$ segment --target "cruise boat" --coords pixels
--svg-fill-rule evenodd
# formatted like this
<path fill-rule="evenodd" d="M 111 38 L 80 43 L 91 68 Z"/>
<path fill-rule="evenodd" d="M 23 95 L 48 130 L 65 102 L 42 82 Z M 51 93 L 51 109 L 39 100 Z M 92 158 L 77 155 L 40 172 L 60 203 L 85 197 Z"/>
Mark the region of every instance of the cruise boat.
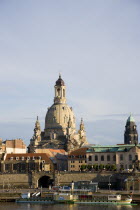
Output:
<path fill-rule="evenodd" d="M 114 194 L 110 195 L 104 194 L 93 194 L 90 192 L 83 192 L 86 194 L 82 194 L 81 191 L 78 194 L 77 191 L 75 195 L 75 193 L 71 191 L 72 192 L 55 192 L 51 194 L 50 193 L 45 196 L 45 197 L 38 196 L 39 194 L 40 193 L 33 194 L 31 198 L 29 193 L 22 194 L 22 197 L 16 200 L 16 202 L 29 203 L 42 203 L 55 204 L 59 203 L 68 204 L 112 204 L 121 205 L 125 205 L 129 204 L 130 205 L 132 201 L 132 197 L 130 196 L 126 197 L 128 198 L 122 199 L 122 198 L 120 194 L 118 195 Z"/>
<path fill-rule="evenodd" d="M 96 195 L 97 196 L 93 195 L 78 195 L 78 200 L 73 203 L 82 204 L 117 204 L 122 205 L 131 204 L 132 201 L 132 197 L 130 196 L 126 197 L 128 198 L 122 199 L 121 200 L 121 195 Z"/>

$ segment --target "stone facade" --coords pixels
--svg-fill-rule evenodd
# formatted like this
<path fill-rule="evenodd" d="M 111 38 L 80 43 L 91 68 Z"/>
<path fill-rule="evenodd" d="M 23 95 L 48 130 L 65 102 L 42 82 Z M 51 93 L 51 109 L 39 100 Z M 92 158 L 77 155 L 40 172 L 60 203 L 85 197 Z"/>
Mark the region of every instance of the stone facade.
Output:
<path fill-rule="evenodd" d="M 135 170 L 140 170 L 140 145 L 119 145 L 103 146 L 96 145 L 92 146 L 89 146 L 89 148 L 82 148 L 74 151 L 69 154 L 68 159 L 68 170 L 71 171 L 81 171 L 81 167 L 82 165 L 91 166 L 90 170 L 94 169 L 96 164 L 96 170 L 100 170 L 100 168 L 109 170 L 113 170 L 113 168 L 118 171 L 122 170 L 129 171 Z"/>
<path fill-rule="evenodd" d="M 61 149 L 49 149 L 45 148 L 47 149 L 36 149 L 36 152 L 39 153 L 43 153 L 47 154 L 52 161 L 54 165 L 56 170 L 61 171 L 65 171 L 65 170 L 67 171 L 68 170 L 67 161 L 68 157 L 68 153 L 65 150 Z"/>
<path fill-rule="evenodd" d="M 48 148 L 63 149 L 69 152 L 77 148 L 79 148 L 85 144 L 87 144 L 85 128 L 84 127 L 83 118 L 81 121 L 79 130 L 76 133 L 76 121 L 72 108 L 67 105 L 66 100 L 66 87 L 64 82 L 61 77 L 60 75 L 59 78 L 56 82 L 55 86 L 54 87 L 55 91 L 54 104 L 49 108 L 48 109 L 45 119 L 45 127 L 44 131 L 41 131 L 40 125 L 38 119 L 38 117 L 35 126 L 34 133 L 33 137 L 30 142 L 29 148 L 29 152 L 34 152 L 37 150 L 35 149 L 44 148 Z"/>
<path fill-rule="evenodd" d="M 8 154 L 13 153 L 26 153 L 26 151 L 27 149 L 25 144 L 23 140 L 22 139 L 18 139 L 8 140 L 2 141 L 2 139 L 0 139 L 0 154 L 4 153 Z"/>
<path fill-rule="evenodd" d="M 88 148 L 81 148 L 79 149 L 78 149 L 74 151 L 71 152 L 68 156 L 68 171 L 81 171 L 81 166 L 83 165 L 87 165 L 87 161 L 86 152 Z"/>
<path fill-rule="evenodd" d="M 54 169 L 54 165 L 50 158 L 44 153 L 30 153 L 22 154 L 16 153 L 18 154 L 5 154 L 5 155 L 2 161 L 1 159 L 0 166 L 0 173 L 21 173 L 30 173 L 33 171 L 38 172 L 45 171 L 52 172 Z"/>

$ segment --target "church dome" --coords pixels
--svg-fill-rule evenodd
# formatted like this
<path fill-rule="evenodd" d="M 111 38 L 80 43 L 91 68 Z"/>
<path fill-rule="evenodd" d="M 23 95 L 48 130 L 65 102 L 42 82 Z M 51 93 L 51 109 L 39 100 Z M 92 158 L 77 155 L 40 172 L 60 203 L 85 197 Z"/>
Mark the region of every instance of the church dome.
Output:
<path fill-rule="evenodd" d="M 74 131 L 76 129 L 75 122 L 75 117 L 73 112 L 71 108 L 66 104 L 53 104 L 49 109 L 48 107 L 48 111 L 46 115 L 45 122 L 45 136 L 49 135 L 49 134 L 52 130 L 60 135 L 66 135 L 66 128 L 67 130 L 69 120 L 71 120 L 71 126 Z"/>
<path fill-rule="evenodd" d="M 65 86 L 65 84 L 61 77 L 61 75 L 59 75 L 59 77 L 57 81 L 56 82 L 56 86 Z"/>

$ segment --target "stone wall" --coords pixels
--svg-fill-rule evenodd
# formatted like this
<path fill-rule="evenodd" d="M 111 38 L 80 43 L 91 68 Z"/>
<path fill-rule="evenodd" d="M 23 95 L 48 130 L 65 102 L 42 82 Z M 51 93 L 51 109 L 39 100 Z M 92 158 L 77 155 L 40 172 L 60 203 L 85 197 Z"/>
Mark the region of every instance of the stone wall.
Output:
<path fill-rule="evenodd" d="M 109 177 L 113 174 L 111 173 L 91 173 L 93 172 L 86 173 L 80 172 L 82 173 L 78 172 L 72 172 L 70 173 L 61 173 L 55 174 L 55 184 L 58 185 L 58 184 L 63 185 L 70 185 L 73 180 L 73 182 L 82 181 L 89 181 L 96 182 L 100 183 L 99 182 L 103 184 L 108 185 L 109 181 Z M 116 178 L 116 174 L 115 173 L 112 177 L 111 182 L 115 182 Z"/>
<path fill-rule="evenodd" d="M 98 182 L 98 185 L 100 189 L 108 189 L 109 187 L 108 183 L 111 183 L 111 189 L 121 189 L 132 188 L 131 185 L 135 185 L 135 180 L 133 183 L 132 179 L 135 179 L 138 183 L 139 189 L 140 187 L 140 174 L 138 174 L 132 177 L 131 178 L 132 174 L 126 173 L 128 174 L 116 173 L 106 172 L 106 173 L 82 172 L 64 172 L 58 173 L 60 172 L 52 173 L 41 172 L 35 173 L 37 172 L 33 172 L 29 174 L 0 174 L 0 188 L 4 188 L 5 189 L 10 188 L 14 189 L 15 187 L 18 188 L 22 188 L 20 187 L 27 188 L 32 187 L 34 188 L 39 187 L 38 184 L 39 180 L 43 177 L 47 177 L 51 180 L 51 184 L 56 185 L 62 185 L 60 186 L 67 185 L 71 185 L 72 181 L 74 182 L 81 181 L 87 181 Z M 129 183 L 125 183 L 128 178 Z"/>
<path fill-rule="evenodd" d="M 31 179 L 30 174 L 0 174 L 0 188 L 6 189 L 10 188 L 8 189 L 14 189 L 15 187 L 18 188 L 16 187 L 20 188 L 23 187 L 23 188 L 31 186 L 31 181 L 32 183 Z"/>

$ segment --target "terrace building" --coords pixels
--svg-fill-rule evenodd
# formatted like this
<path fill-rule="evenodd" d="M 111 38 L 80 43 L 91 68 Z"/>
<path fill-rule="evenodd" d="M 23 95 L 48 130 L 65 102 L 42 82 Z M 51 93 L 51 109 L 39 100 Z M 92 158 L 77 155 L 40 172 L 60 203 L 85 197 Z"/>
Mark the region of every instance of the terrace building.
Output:
<path fill-rule="evenodd" d="M 90 170 L 99 170 L 103 169 L 110 170 L 118 170 L 116 171 L 125 170 L 127 171 L 132 170 L 140 170 L 140 146 L 138 143 L 138 136 L 137 127 L 134 118 L 130 115 L 126 123 L 124 137 L 124 144 L 111 145 L 107 146 L 96 145 L 90 146 L 90 145 L 71 152 L 68 157 L 68 170 L 71 171 L 80 171 L 82 170 L 81 166 L 82 166 L 84 170 L 84 164 L 86 169 L 87 166 Z"/>
<path fill-rule="evenodd" d="M 51 171 L 51 173 L 54 169 L 54 165 L 53 163 L 47 154 L 43 153 L 30 153 L 22 154 L 16 153 L 18 154 L 6 154 L 3 160 L 1 160 L 0 165 L 0 172 L 3 173 L 29 173 L 34 171 L 35 172 L 47 171 L 47 172 Z"/>

